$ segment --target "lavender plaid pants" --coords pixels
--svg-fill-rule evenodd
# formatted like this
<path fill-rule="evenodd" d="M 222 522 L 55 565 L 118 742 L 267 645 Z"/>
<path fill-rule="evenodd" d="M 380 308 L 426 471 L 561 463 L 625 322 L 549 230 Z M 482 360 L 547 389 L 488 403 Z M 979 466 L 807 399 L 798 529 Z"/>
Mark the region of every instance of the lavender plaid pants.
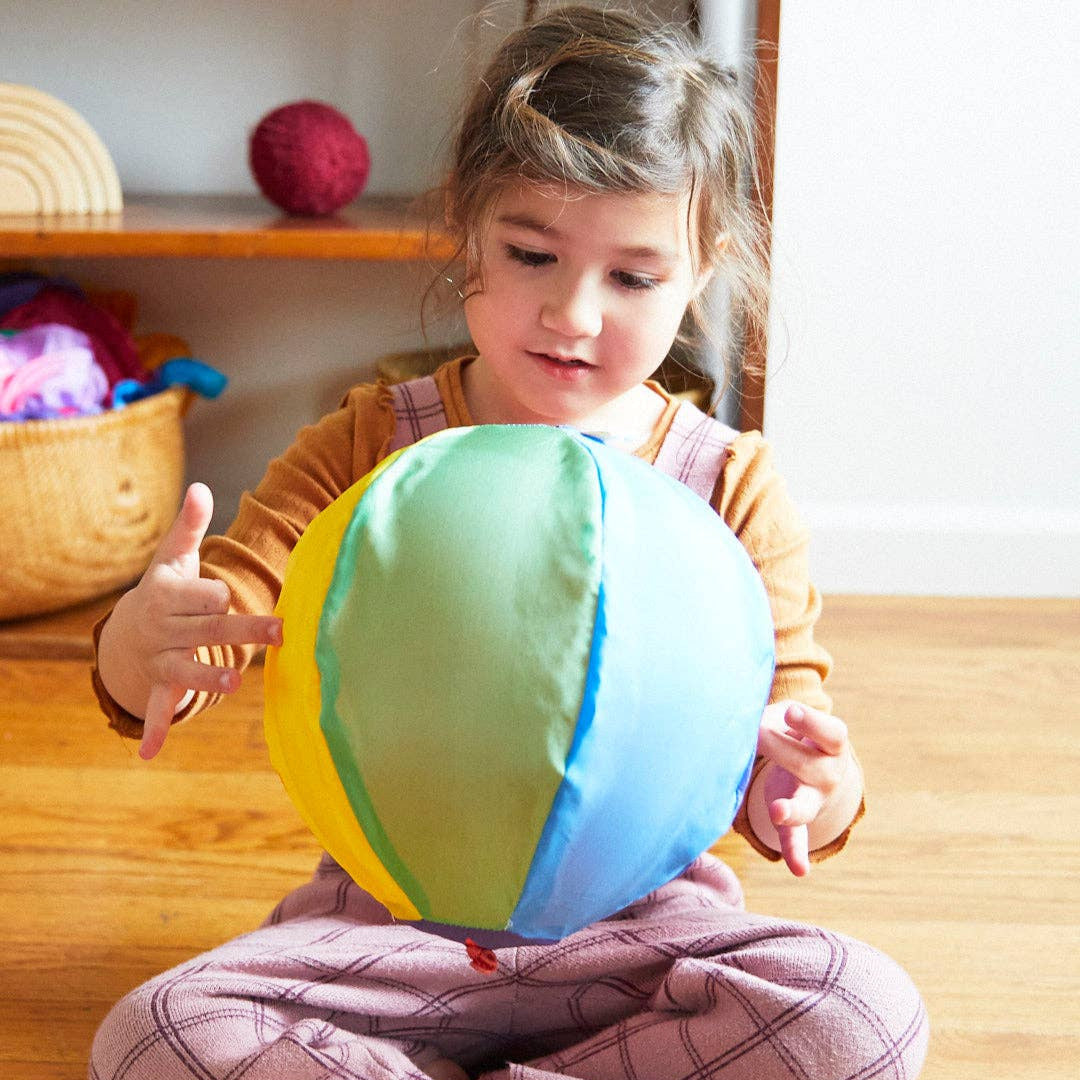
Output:
<path fill-rule="evenodd" d="M 725 863 L 706 855 L 675 880 L 626 910 L 553 945 L 498 949 L 494 974 L 472 970 L 464 946 L 395 922 L 327 856 L 310 882 L 286 897 L 261 928 L 165 973 L 132 992 L 115 1006 L 96 1035 L 90 1068 L 91 1080 L 312 1080 L 332 1077 L 371 1080 L 425 1080 L 425 1064 L 444 1056 L 485 1079 L 698 1080 L 705 1077 L 804 1080 L 860 1080 L 916 1077 L 925 1055 L 928 1028 L 922 1002 L 905 973 L 875 949 L 835 933 L 744 913 L 739 882 Z"/>

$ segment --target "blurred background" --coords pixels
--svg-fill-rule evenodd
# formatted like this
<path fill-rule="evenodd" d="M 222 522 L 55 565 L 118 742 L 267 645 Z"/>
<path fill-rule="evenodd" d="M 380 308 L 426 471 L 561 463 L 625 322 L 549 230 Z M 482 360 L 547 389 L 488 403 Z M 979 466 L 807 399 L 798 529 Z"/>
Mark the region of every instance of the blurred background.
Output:
<path fill-rule="evenodd" d="M 788 2 L 781 5 L 777 80 L 772 303 L 764 425 L 792 494 L 812 529 L 813 576 L 825 592 L 1045 596 L 1080 596 L 1080 306 L 1077 285 L 1077 68 L 1080 14 L 1074 4 L 946 0 L 908 3 Z M 305 1 L 170 4 L 160 0 L 88 0 L 75 6 L 25 0 L 0 9 L 0 79 L 44 89 L 77 109 L 101 137 L 116 163 L 125 193 L 255 192 L 246 161 L 247 134 L 267 111 L 287 101 L 317 97 L 344 111 L 368 141 L 373 165 L 365 194 L 417 193 L 436 183 L 447 132 L 469 76 L 504 32 L 521 21 L 524 3 L 479 6 L 473 0 Z M 46 260 L 38 268 L 138 294 L 142 325 L 181 333 L 199 355 L 230 375 L 231 389 L 217 402 L 194 407 L 187 421 L 189 475 L 215 488 L 220 528 L 299 427 L 332 408 L 347 386 L 371 376 L 378 356 L 421 345 L 418 311 L 427 271 L 417 264 L 275 260 L 137 258 Z M 758 4 L 744 0 L 702 0 L 696 5 L 702 31 L 723 58 L 751 70 Z M 462 323 L 452 317 L 426 328 L 432 345 L 461 339 Z M 653 3 L 667 17 L 687 18 L 686 3 Z"/>

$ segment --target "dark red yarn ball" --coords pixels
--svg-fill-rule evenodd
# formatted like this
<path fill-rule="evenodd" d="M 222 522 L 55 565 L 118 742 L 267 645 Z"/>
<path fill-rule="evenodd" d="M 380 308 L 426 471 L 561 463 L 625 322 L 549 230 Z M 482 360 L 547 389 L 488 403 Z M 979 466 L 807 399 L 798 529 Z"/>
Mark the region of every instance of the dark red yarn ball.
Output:
<path fill-rule="evenodd" d="M 370 159 L 366 139 L 357 133 L 349 119 L 334 107 L 318 101 L 299 101 L 276 108 L 261 120 L 251 135 L 249 145 L 249 163 L 253 176 L 265 197 L 289 213 L 306 216 L 330 215 L 353 200 L 364 187 L 369 173 Z"/>

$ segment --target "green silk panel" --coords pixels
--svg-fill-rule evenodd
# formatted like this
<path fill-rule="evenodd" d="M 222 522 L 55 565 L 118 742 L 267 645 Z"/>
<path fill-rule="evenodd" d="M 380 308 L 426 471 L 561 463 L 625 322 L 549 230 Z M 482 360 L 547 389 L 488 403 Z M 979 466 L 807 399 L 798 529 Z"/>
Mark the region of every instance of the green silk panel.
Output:
<path fill-rule="evenodd" d="M 601 497 L 595 464 L 586 450 L 554 429 L 538 428 L 526 447 L 511 428 L 487 426 L 452 430 L 418 443 L 371 484 L 344 535 L 320 624 L 316 653 L 322 679 L 322 729 L 354 812 L 373 848 L 423 916 L 480 927 L 503 928 L 516 904 L 563 773 L 575 729 L 588 666 L 601 572 Z M 455 454 L 456 445 L 467 442 L 471 453 Z"/>

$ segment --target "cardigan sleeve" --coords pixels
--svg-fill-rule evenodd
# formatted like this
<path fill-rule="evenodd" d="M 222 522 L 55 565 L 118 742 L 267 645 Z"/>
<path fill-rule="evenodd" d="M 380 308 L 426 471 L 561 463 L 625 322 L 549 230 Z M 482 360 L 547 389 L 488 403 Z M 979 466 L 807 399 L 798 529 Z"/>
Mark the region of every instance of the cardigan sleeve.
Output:
<path fill-rule="evenodd" d="M 774 467 L 771 448 L 758 432 L 748 432 L 733 440 L 714 495 L 713 506 L 744 546 L 760 574 L 768 596 L 775 629 L 776 668 L 769 702 L 795 700 L 822 711 L 831 712 L 832 702 L 823 685 L 831 666 L 831 656 L 814 640 L 814 627 L 822 609 L 820 596 L 810 580 L 808 561 L 809 535 L 789 499 L 782 479 Z M 760 853 L 775 862 L 782 856 L 763 844 L 751 830 L 744 803 L 733 826 Z M 840 851 L 864 809 L 862 805 L 848 829 L 824 847 L 810 853 L 814 862 Z M 760 757 L 755 765 L 755 777 L 765 762 Z"/>
<path fill-rule="evenodd" d="M 349 392 L 339 408 L 316 423 L 302 429 L 284 454 L 272 461 L 256 490 L 242 494 L 238 514 L 224 535 L 207 537 L 200 548 L 201 576 L 223 581 L 230 588 L 232 613 L 271 614 L 279 595 L 289 554 L 311 520 L 386 455 L 394 428 L 393 400 L 385 385 L 361 385 Z M 92 674 L 94 692 L 112 727 L 124 736 L 139 738 L 142 732 L 142 721 L 123 710 L 106 691 L 95 665 Z M 258 650 L 256 646 L 217 646 L 200 646 L 195 655 L 201 663 L 245 669 Z M 187 718 L 214 704 L 222 696 L 199 691 L 177 715 L 174 722 Z M 94 629 L 95 650 L 106 617 Z"/>
<path fill-rule="evenodd" d="M 773 465 L 771 448 L 758 432 L 751 432 L 739 436 L 732 442 L 712 504 L 746 549 L 761 577 L 769 599 L 776 637 L 776 670 L 770 701 L 793 699 L 828 712 L 832 705 L 823 685 L 832 664 L 828 653 L 814 640 L 813 631 L 821 609 L 820 597 L 809 578 L 808 556 L 809 536 L 787 494 L 785 484 Z"/>

